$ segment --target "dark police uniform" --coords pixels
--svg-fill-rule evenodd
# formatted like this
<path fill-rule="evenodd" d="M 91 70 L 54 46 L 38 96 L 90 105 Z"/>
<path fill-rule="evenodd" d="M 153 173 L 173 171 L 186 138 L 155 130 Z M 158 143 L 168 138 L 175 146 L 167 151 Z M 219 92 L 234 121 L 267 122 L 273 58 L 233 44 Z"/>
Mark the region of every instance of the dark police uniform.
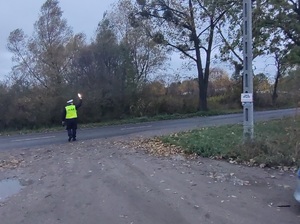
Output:
<path fill-rule="evenodd" d="M 66 125 L 66 129 L 68 133 L 68 141 L 72 141 L 70 140 L 76 141 L 77 120 L 77 110 L 82 104 L 82 100 L 81 98 L 79 102 L 77 105 L 73 105 L 73 100 L 68 101 L 68 105 L 66 106 L 65 107 L 62 114 L 62 124 L 65 125 Z"/>

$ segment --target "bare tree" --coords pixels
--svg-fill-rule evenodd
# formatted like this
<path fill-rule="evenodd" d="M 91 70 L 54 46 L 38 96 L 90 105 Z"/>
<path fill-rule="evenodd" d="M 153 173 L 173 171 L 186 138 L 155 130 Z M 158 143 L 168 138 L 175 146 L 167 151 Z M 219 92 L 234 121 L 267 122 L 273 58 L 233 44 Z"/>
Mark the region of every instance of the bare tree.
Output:
<path fill-rule="evenodd" d="M 67 25 L 67 21 L 62 18 L 62 11 L 57 0 L 47 0 L 41 7 L 39 18 L 34 25 L 34 32 L 32 36 L 28 38 L 21 29 L 17 29 L 11 32 L 9 37 L 8 48 L 14 55 L 14 59 L 17 65 L 12 69 L 18 73 L 35 83 L 41 84 L 48 89 L 56 90 L 60 86 L 66 83 L 66 77 L 70 63 L 74 56 L 74 52 L 78 51 L 78 46 L 77 44 L 82 37 L 82 35 L 73 36 L 72 29 Z"/>
<path fill-rule="evenodd" d="M 28 50 L 27 36 L 24 34 L 23 30 L 19 29 L 16 29 L 10 33 L 10 35 L 8 39 L 8 47 L 9 51 L 13 53 L 13 58 L 12 56 L 13 63 L 14 61 L 16 65 L 12 68 L 12 73 L 13 77 L 17 77 L 21 80 L 27 80 L 32 82 L 33 84 L 37 82 L 47 88 L 48 87 L 44 79 L 43 78 L 35 69 L 33 57 L 29 51 Z"/>

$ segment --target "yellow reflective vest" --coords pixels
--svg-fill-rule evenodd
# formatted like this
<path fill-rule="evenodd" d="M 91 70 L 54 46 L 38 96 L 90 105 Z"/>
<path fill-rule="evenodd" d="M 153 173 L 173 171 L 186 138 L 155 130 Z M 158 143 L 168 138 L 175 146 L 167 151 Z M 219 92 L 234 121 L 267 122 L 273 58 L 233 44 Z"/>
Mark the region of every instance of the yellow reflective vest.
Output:
<path fill-rule="evenodd" d="M 76 106 L 74 105 L 69 105 L 65 107 L 66 111 L 66 119 L 70 119 L 77 118 L 77 113 Z"/>

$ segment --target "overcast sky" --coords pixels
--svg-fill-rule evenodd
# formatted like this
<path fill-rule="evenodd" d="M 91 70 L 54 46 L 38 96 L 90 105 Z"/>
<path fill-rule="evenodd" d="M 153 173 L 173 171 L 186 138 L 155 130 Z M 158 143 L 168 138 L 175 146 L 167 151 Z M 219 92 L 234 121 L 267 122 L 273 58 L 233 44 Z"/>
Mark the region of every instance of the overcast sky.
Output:
<path fill-rule="evenodd" d="M 38 20 L 41 7 L 45 2 L 47 0 L 0 0 L 0 33 L 1 31 L 0 40 L 0 80 L 4 78 L 4 76 L 8 74 L 12 67 L 11 56 L 7 49 L 7 39 L 11 31 L 20 28 L 28 35 L 31 36 L 33 31 L 33 25 Z M 93 37 L 98 24 L 103 17 L 104 12 L 111 9 L 113 4 L 117 3 L 119 0 L 88 0 L 84 1 L 80 0 L 61 0 L 59 4 L 63 12 L 63 18 L 67 19 L 68 23 L 73 29 L 74 33 L 84 32 L 88 39 Z M 273 74 L 274 67 L 270 66 L 266 68 L 266 64 L 271 63 L 267 60 L 258 59 L 258 62 L 254 62 L 255 73 L 264 72 Z M 173 70 L 177 70 L 181 66 L 177 66 L 182 63 L 178 55 L 172 57 L 172 62 L 171 62 Z M 223 65 L 228 72 L 228 67 Z"/>
<path fill-rule="evenodd" d="M 20 28 L 28 35 L 31 36 L 34 23 L 38 20 L 41 7 L 47 0 L 0 0 L 0 76 L 0 80 L 11 70 L 12 63 L 11 62 L 11 55 L 8 51 L 6 46 L 8 37 L 11 31 Z M 117 0 L 88 0 L 84 1 L 80 0 L 61 0 L 59 4 L 63 12 L 63 18 L 67 19 L 68 23 L 73 29 L 74 33 L 82 32 L 86 34 L 88 39 L 93 36 L 98 24 L 101 20 L 105 11 L 111 9 L 111 5 L 117 2 Z"/>

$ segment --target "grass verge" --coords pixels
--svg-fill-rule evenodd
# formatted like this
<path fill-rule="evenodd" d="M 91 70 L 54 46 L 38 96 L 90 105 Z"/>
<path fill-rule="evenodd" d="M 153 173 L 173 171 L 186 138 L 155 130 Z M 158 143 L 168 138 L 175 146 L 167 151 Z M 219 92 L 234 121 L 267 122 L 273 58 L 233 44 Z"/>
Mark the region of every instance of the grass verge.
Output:
<path fill-rule="evenodd" d="M 253 141 L 248 143 L 243 143 L 242 139 L 243 133 L 243 129 L 242 125 L 229 125 L 217 127 L 209 127 L 191 131 L 178 133 L 168 136 L 159 137 L 161 141 L 166 144 L 175 145 L 180 147 L 188 154 L 193 154 L 195 153 L 203 157 L 209 157 L 229 160 L 233 163 L 244 163 L 252 165 L 256 165 L 272 167 L 279 166 L 300 166 L 300 116 L 287 118 L 283 119 L 256 123 L 254 128 L 255 132 L 255 137 Z"/>

